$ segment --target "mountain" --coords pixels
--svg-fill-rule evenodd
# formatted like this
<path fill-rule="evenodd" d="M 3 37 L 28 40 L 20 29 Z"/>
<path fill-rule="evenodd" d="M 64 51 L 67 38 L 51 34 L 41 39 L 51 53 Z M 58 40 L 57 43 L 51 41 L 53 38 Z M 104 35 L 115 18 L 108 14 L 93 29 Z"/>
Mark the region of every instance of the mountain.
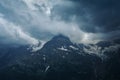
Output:
<path fill-rule="evenodd" d="M 110 41 L 101 41 L 95 44 L 78 44 L 74 43 L 67 37 L 63 35 L 58 35 L 54 37 L 49 41 L 45 43 L 40 43 L 36 45 L 30 46 L 32 45 L 18 46 L 13 46 L 13 47 L 5 45 L 4 44 L 0 45 L 0 80 L 119 80 L 120 78 L 120 71 L 119 66 L 120 68 L 120 56 L 119 51 L 120 53 L 120 48 L 119 39 Z"/>

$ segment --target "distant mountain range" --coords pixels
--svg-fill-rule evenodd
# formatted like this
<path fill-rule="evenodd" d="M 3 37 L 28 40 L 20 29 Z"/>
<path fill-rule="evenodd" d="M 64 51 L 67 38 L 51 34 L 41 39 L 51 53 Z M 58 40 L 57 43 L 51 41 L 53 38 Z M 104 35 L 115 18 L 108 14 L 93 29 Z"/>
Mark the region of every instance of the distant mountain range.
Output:
<path fill-rule="evenodd" d="M 101 41 L 95 44 L 79 44 L 71 42 L 69 38 L 65 36 L 61 35 L 58 35 L 54 37 L 49 41 L 45 43 L 40 43 L 37 45 L 29 46 L 31 45 L 19 46 L 12 46 L 12 47 L 9 45 L 0 44 L 0 80 L 120 80 L 120 39 L 113 40 L 109 41 Z"/>

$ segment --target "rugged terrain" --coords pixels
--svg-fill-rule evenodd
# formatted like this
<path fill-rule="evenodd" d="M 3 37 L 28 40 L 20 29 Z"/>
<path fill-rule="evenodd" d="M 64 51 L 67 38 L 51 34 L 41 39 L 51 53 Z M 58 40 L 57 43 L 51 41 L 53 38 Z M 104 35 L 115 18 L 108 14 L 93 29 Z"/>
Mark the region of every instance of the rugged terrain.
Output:
<path fill-rule="evenodd" d="M 71 42 L 69 38 L 65 36 L 61 35 L 57 35 L 59 36 L 56 36 L 46 43 L 45 44 L 41 49 L 36 49 L 35 51 L 35 48 L 39 47 L 40 44 L 36 46 L 24 45 L 26 46 L 16 46 L 6 45 L 1 43 L 0 46 L 0 80 L 120 80 L 120 41 L 119 39 L 107 41 L 101 41 L 95 44 L 78 44 Z"/>

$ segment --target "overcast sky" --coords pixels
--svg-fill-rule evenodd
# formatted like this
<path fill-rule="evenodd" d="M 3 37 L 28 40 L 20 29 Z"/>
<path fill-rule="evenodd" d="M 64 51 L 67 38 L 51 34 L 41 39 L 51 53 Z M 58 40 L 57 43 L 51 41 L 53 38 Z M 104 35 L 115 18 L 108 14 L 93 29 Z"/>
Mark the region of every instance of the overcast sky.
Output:
<path fill-rule="evenodd" d="M 50 39 L 54 36 L 60 34 L 62 34 L 68 36 L 72 41 L 80 43 L 81 42 L 88 43 L 95 42 L 101 40 L 105 40 L 110 39 L 119 38 L 120 32 L 120 1 L 118 0 L 0 0 L 0 42 L 5 43 L 31 44 L 35 44 L 40 40 L 46 41 Z"/>

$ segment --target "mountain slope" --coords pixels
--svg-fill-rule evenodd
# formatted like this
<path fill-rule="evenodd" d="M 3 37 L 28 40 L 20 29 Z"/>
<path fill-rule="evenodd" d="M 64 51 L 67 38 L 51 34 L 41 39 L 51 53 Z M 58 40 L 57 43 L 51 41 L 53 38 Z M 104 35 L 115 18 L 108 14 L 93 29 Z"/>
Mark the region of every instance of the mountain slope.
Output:
<path fill-rule="evenodd" d="M 45 44 L 42 48 L 34 52 L 32 49 L 33 48 L 29 49 L 29 45 L 16 47 L 0 47 L 0 72 L 0 79 L 5 80 L 51 80 L 119 80 L 120 72 L 119 68 L 120 66 L 120 56 L 119 51 L 120 53 L 120 48 L 119 44 L 114 41 L 109 42 L 105 41 L 103 43 L 103 41 L 96 44 L 90 44 L 86 45 L 82 44 L 78 44 L 72 43 L 68 37 L 61 35 L 57 35 L 59 36 L 56 36 Z"/>

